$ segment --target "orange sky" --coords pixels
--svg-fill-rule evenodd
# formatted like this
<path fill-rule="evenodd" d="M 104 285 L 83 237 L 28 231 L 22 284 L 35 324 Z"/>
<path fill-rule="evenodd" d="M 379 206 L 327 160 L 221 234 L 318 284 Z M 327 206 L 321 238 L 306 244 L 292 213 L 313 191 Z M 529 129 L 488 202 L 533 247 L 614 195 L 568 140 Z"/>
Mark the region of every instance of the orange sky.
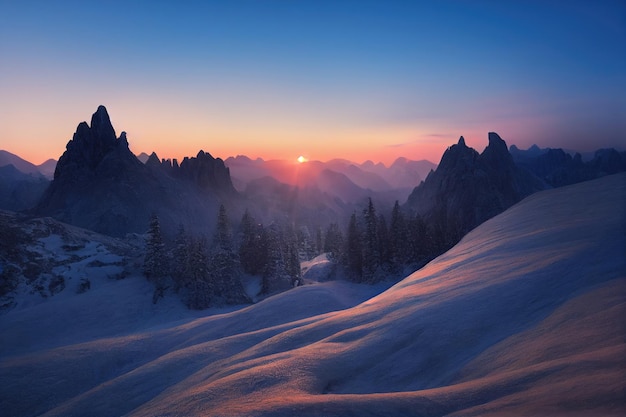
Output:
<path fill-rule="evenodd" d="M 359 162 L 367 160 L 389 164 L 398 157 L 439 161 L 443 151 L 463 134 L 468 145 L 482 152 L 487 143 L 487 133 L 495 130 L 507 143 L 526 149 L 533 144 L 583 151 L 623 146 L 626 135 L 626 71 L 624 2 L 455 2 L 356 1 L 232 2 L 191 2 L 183 6 L 173 2 L 41 2 L 35 7 L 29 2 L 2 2 L 0 17 L 0 148 L 36 163 L 60 156 L 80 121 L 88 121 L 101 103 L 107 107 L 116 132 L 126 131 L 133 152 L 157 152 L 160 157 L 175 158 L 194 155 L 201 149 L 223 159 L 240 154 L 267 159 L 293 159 L 303 155 L 312 160 L 343 158 Z"/>
<path fill-rule="evenodd" d="M 399 157 L 406 157 L 410 159 L 427 159 L 437 163 L 446 148 L 457 141 L 460 133 L 433 136 L 428 128 L 407 125 L 371 126 L 360 127 L 331 125 L 314 126 L 310 124 L 297 125 L 271 120 L 253 120 L 248 123 L 237 123 L 233 120 L 216 121 L 180 111 L 170 112 L 166 109 L 148 104 L 138 107 L 121 102 L 106 106 L 117 135 L 126 130 L 131 150 L 136 154 L 155 151 L 162 158 L 176 158 L 180 160 L 185 156 L 193 156 L 201 149 L 223 159 L 243 154 L 253 158 L 295 160 L 300 154 L 309 159 L 325 161 L 335 158 L 341 158 L 360 163 L 369 160 L 390 164 Z M 88 111 L 82 111 L 83 106 L 76 106 L 69 111 L 63 106 L 52 107 L 37 116 L 35 124 L 27 106 L 22 107 L 16 106 L 8 110 L 16 126 L 28 126 L 28 129 L 11 129 L 8 125 L 0 126 L 0 134 L 6 138 L 0 147 L 38 165 L 49 158 L 59 159 L 80 121 L 90 122 L 91 115 L 98 106 L 92 103 Z M 468 144 L 482 149 L 486 144 L 487 131 L 475 133 L 475 138 L 471 138 L 473 131 L 465 134 Z"/>

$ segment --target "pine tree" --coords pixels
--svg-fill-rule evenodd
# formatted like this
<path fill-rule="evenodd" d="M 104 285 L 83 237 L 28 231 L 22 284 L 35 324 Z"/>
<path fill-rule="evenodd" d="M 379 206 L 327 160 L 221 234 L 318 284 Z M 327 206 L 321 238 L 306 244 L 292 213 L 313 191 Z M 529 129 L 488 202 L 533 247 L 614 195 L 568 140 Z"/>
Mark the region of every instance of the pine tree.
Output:
<path fill-rule="evenodd" d="M 249 300 L 245 293 L 241 280 L 241 273 L 239 259 L 233 248 L 232 235 L 230 229 L 230 223 L 225 209 L 222 204 L 219 210 L 216 231 L 213 241 L 213 247 L 209 263 L 209 277 L 211 293 L 211 299 L 216 303 L 235 304 L 248 302 Z"/>
<path fill-rule="evenodd" d="M 157 288 L 162 288 L 164 285 L 163 279 L 167 274 L 167 260 L 165 256 L 164 244 L 162 238 L 158 216 L 156 214 L 152 214 L 147 235 L 146 250 L 143 271 L 148 280 L 154 283 Z"/>
<path fill-rule="evenodd" d="M 286 242 L 285 240 L 287 258 L 286 261 L 286 271 L 290 279 L 291 286 L 299 286 L 301 283 L 301 271 L 299 251 L 300 246 L 295 231 L 289 227 L 286 232 Z"/>
<path fill-rule="evenodd" d="M 379 250 L 378 219 L 371 197 L 369 200 L 368 206 L 363 213 L 364 227 L 365 227 L 363 239 L 363 281 L 372 283 L 378 280 L 380 261 Z"/>
<path fill-rule="evenodd" d="M 203 309 L 207 308 L 211 305 L 213 290 L 210 280 L 208 266 L 208 259 L 206 247 L 206 239 L 190 240 L 189 251 L 189 268 L 187 284 L 187 304 L 190 309 Z"/>
<path fill-rule="evenodd" d="M 189 238 L 186 233 L 184 227 L 180 224 L 178 233 L 175 239 L 174 246 L 172 253 L 172 277 L 174 281 L 176 291 L 187 286 L 189 270 L 189 265 L 190 243 Z"/>
<path fill-rule="evenodd" d="M 258 275 L 262 274 L 267 262 L 267 245 L 265 241 L 266 234 L 262 225 L 256 223 L 254 218 L 249 213 L 247 209 L 242 218 L 240 225 L 240 237 L 239 256 L 242 268 L 247 273 L 253 275 Z"/>
<path fill-rule="evenodd" d="M 363 277 L 363 254 L 361 238 L 361 233 L 358 226 L 357 217 L 354 211 L 350 219 L 347 234 L 347 238 L 345 254 L 345 261 L 350 277 L 357 282 L 361 282 Z"/>
<path fill-rule="evenodd" d="M 316 255 L 320 255 L 321 254 L 325 251 L 323 242 L 322 231 L 321 227 L 318 227 L 316 231 L 316 245 L 315 250 L 316 248 Z"/>
<path fill-rule="evenodd" d="M 403 214 L 400 208 L 398 200 L 396 200 L 392 211 L 390 228 L 389 232 L 390 236 L 390 240 L 389 244 L 391 265 L 394 272 L 399 272 L 404 264 L 408 261 L 408 251 L 409 243 L 407 229 L 407 225 Z"/>
<path fill-rule="evenodd" d="M 326 233 L 325 241 L 324 250 L 328 255 L 329 259 L 335 261 L 339 260 L 341 257 L 344 244 L 343 240 L 343 236 L 339 227 L 338 223 L 331 223 L 328 227 Z"/>
<path fill-rule="evenodd" d="M 312 259 L 315 253 L 315 250 L 313 246 L 310 232 L 307 226 L 305 225 L 299 227 L 297 235 L 298 253 L 299 259 L 303 261 Z"/>
<path fill-rule="evenodd" d="M 266 229 L 266 234 L 267 260 L 262 278 L 262 293 L 266 294 L 277 291 L 286 290 L 299 283 L 301 275 L 298 254 L 297 236 L 292 228 L 282 226 L 275 222 Z"/>
<path fill-rule="evenodd" d="M 389 270 L 391 265 L 390 238 L 386 220 L 384 216 L 381 213 L 378 218 L 377 230 L 378 240 L 378 249 L 379 263 L 380 267 L 384 270 Z"/>
<path fill-rule="evenodd" d="M 286 276 L 286 262 L 285 255 L 282 244 L 282 232 L 276 223 L 272 223 L 266 230 L 267 260 L 263 273 L 262 280 L 262 287 L 261 291 L 264 295 L 274 291 L 279 285 L 280 281 L 284 280 Z"/>
<path fill-rule="evenodd" d="M 422 265 L 428 258 L 430 252 L 436 250 L 435 247 L 439 245 L 432 242 L 425 223 L 418 213 L 409 220 L 407 227 L 408 243 L 408 248 L 409 252 L 407 257 L 407 261 L 415 265 Z"/>
<path fill-rule="evenodd" d="M 214 239 L 214 243 L 218 245 L 220 250 L 231 252 L 233 249 L 232 240 L 232 236 L 230 228 L 229 220 L 227 215 L 226 210 L 222 203 L 219 208 L 217 222 L 216 235 Z"/>

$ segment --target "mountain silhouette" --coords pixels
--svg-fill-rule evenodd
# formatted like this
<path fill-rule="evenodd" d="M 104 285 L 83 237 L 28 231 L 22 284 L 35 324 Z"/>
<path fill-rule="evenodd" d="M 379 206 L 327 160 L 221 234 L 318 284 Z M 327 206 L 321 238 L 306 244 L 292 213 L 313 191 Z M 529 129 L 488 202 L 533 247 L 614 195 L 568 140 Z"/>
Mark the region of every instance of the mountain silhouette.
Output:
<path fill-rule="evenodd" d="M 112 236 L 123 236 L 128 233 L 144 233 L 147 229 L 150 215 L 155 212 L 160 218 L 164 233 L 173 235 L 180 224 L 199 233 L 211 233 L 221 196 L 235 193 L 230 182 L 228 170 L 222 164 L 197 163 L 194 169 L 190 161 L 190 179 L 183 175 L 177 176 L 163 168 L 164 162 L 156 167 L 142 164 L 130 150 L 125 131 L 117 137 L 105 106 L 99 106 L 89 125 L 85 122 L 81 122 L 58 162 L 52 182 L 34 211 L 35 214 L 50 216 L 62 221 Z"/>
<path fill-rule="evenodd" d="M 407 206 L 422 217 L 434 229 L 433 234 L 441 237 L 444 241 L 440 243 L 444 246 L 450 246 L 475 227 L 490 218 L 500 213 L 534 192 L 548 187 L 537 178 L 516 166 L 506 144 L 497 133 L 490 132 L 488 136 L 489 143 L 482 154 L 467 146 L 462 135 L 457 143 L 446 150 L 437 169 L 429 174 L 425 181 L 414 189 L 407 202 Z"/>

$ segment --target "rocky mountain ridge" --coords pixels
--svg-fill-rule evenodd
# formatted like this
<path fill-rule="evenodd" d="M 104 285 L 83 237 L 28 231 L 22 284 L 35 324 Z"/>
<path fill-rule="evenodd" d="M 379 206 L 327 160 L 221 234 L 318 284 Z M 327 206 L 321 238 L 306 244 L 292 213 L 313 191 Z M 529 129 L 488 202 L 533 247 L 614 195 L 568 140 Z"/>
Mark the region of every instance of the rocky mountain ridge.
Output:
<path fill-rule="evenodd" d="M 52 180 L 57 160 L 49 159 L 40 165 L 36 165 L 16 155 L 5 150 L 0 150 L 0 167 L 4 167 L 10 165 L 14 165 L 15 169 L 23 173 L 38 176 L 42 176 L 48 179 Z"/>
<path fill-rule="evenodd" d="M 464 235 L 478 225 L 508 208 L 534 192 L 547 188 L 546 184 L 530 173 L 516 166 L 504 140 L 496 132 L 489 132 L 489 144 L 481 154 L 467 145 L 462 135 L 457 143 L 446 150 L 436 170 L 430 173 L 426 179 L 413 190 L 406 204 L 408 209 L 420 215 L 433 230 L 433 234 L 440 236 L 444 241 L 438 243 L 444 247 L 453 245 Z"/>
<path fill-rule="evenodd" d="M 160 167 L 141 163 L 130 150 L 125 131 L 117 138 L 105 106 L 100 106 L 91 118 L 91 125 L 81 122 L 58 162 L 52 182 L 33 212 L 37 216 L 50 216 L 64 222 L 113 236 L 123 236 L 130 232 L 146 232 L 150 215 L 155 212 L 161 218 L 163 230 L 166 234 L 173 235 L 181 224 L 191 230 L 211 234 L 220 200 L 231 196 L 234 192 L 227 169 L 218 163 L 211 164 L 211 157 L 201 153 L 196 164 L 190 160 L 187 169 L 180 169 L 181 175 L 175 176 Z"/>

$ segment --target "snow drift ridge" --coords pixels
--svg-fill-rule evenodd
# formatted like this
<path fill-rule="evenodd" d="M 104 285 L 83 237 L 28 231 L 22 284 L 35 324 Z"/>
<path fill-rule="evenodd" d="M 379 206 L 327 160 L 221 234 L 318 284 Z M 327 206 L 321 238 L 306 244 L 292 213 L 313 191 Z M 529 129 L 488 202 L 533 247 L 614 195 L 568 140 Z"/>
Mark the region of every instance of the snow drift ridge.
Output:
<path fill-rule="evenodd" d="M 330 311 L 321 307 L 330 297 L 323 284 L 299 288 L 242 310 L 130 334 L 0 359 L 0 407 L 12 415 L 180 415 L 256 416 L 261 415 L 503 415 L 537 414 L 618 415 L 626 412 L 624 396 L 626 355 L 624 316 L 626 312 L 626 225 L 624 207 L 626 199 L 626 175 L 622 174 L 576 185 L 537 193 L 470 232 L 457 246 L 385 292 L 348 310 Z M 20 318 L 11 312 L 0 318 L 0 331 L 5 321 Z M 107 326 L 107 315 L 102 316 L 102 325 Z"/>

